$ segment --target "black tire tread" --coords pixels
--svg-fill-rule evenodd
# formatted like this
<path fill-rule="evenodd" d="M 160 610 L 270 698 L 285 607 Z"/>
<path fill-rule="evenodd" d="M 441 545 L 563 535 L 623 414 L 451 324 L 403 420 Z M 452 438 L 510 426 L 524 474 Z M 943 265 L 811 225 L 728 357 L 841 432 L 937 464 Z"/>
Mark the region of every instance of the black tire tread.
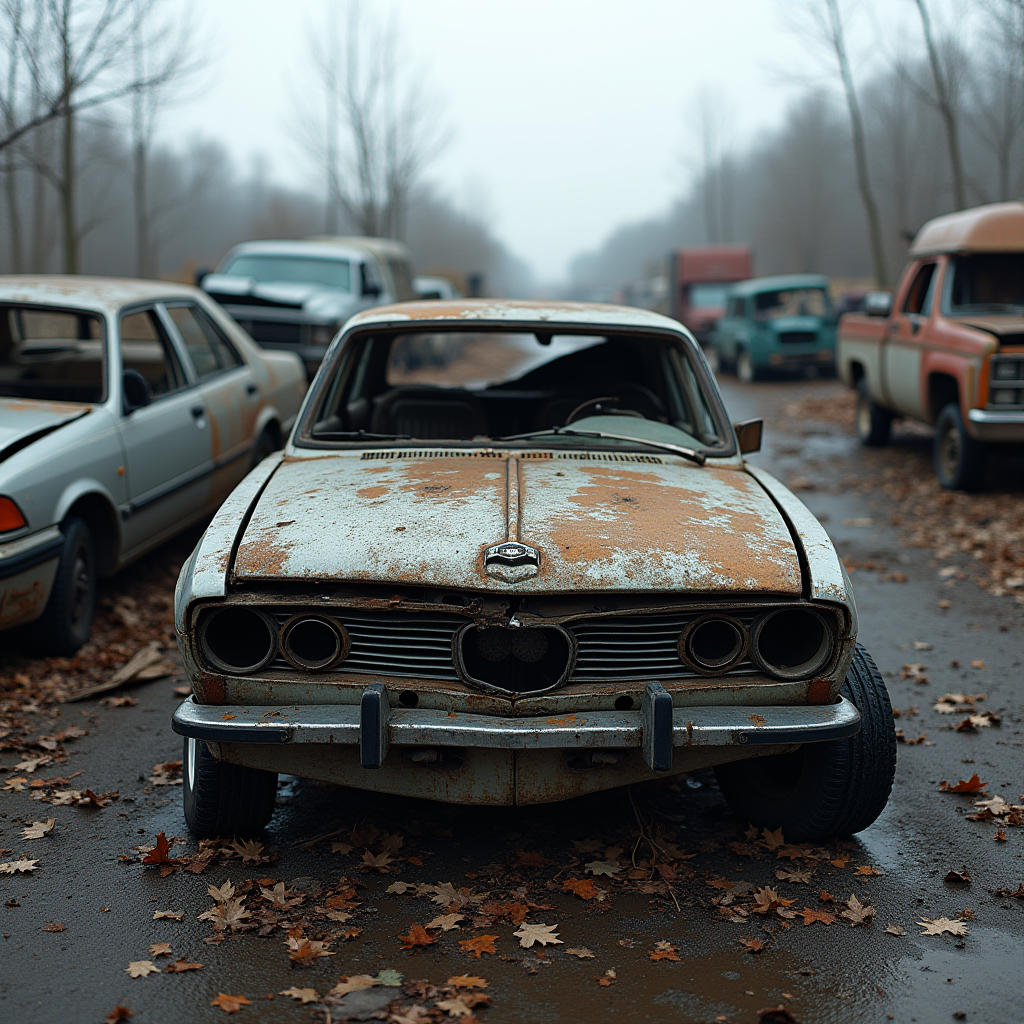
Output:
<path fill-rule="evenodd" d="M 217 760 L 209 751 L 205 743 L 198 743 L 195 787 L 189 789 L 186 777 L 185 784 L 187 791 L 183 793 L 187 823 L 191 832 L 201 838 L 257 835 L 268 823 L 274 813 L 278 777 L 276 773 Z M 188 739 L 185 739 L 183 761 L 188 759 Z"/>

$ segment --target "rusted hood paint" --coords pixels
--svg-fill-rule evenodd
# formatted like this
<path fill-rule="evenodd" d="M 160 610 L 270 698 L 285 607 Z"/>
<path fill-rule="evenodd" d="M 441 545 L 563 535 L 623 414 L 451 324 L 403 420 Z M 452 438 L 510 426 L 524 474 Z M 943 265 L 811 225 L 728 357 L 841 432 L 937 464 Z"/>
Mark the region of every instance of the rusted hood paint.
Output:
<path fill-rule="evenodd" d="M 238 548 L 231 576 L 240 581 L 323 580 L 410 584 L 503 592 L 680 592 L 800 595 L 800 566 L 793 538 L 773 501 L 755 479 L 742 470 L 695 466 L 671 457 L 632 462 L 580 460 L 577 453 L 449 453 L 444 456 L 363 458 L 359 452 L 284 461 L 262 492 Z M 482 560 L 485 549 L 508 539 L 534 547 L 541 557 L 536 574 L 511 582 L 487 574 Z"/>

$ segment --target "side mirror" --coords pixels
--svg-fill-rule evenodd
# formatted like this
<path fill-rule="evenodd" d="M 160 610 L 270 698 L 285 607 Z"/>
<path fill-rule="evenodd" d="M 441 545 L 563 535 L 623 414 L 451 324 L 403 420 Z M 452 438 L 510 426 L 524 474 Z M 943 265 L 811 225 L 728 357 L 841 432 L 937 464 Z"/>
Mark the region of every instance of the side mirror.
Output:
<path fill-rule="evenodd" d="M 148 383 L 139 371 L 132 369 L 123 371 L 122 380 L 122 403 L 123 411 L 127 415 L 137 409 L 150 404 L 152 397 Z"/>
<path fill-rule="evenodd" d="M 194 271 L 194 283 L 196 287 L 202 287 L 202 283 L 205 277 L 213 272 L 210 268 L 202 266 L 197 266 Z"/>
<path fill-rule="evenodd" d="M 875 291 L 867 294 L 865 298 L 864 308 L 866 315 L 881 317 L 888 317 L 892 311 L 892 293 L 885 291 Z"/>
<path fill-rule="evenodd" d="M 763 419 L 752 419 L 743 422 L 732 424 L 737 437 L 740 453 L 745 454 L 759 451 L 761 449 L 763 430 Z"/>
<path fill-rule="evenodd" d="M 368 297 L 377 298 L 381 293 L 381 286 L 375 282 L 366 282 L 363 284 L 362 293 L 363 297 Z"/>

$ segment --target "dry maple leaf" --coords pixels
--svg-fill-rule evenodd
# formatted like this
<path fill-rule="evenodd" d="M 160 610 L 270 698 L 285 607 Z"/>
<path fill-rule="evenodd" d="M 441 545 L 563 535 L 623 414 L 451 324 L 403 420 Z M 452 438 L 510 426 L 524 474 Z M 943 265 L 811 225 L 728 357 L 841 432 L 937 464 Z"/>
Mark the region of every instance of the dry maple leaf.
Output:
<path fill-rule="evenodd" d="M 363 870 L 369 870 L 371 871 L 382 870 L 388 865 L 392 863 L 393 859 L 389 853 L 385 851 L 378 855 L 374 855 L 369 850 L 365 850 L 363 856 Z"/>
<path fill-rule="evenodd" d="M 251 1005 L 251 1001 L 241 995 L 231 995 L 223 993 L 218 993 L 218 996 L 210 1002 L 210 1006 L 215 1006 L 227 1013 L 235 1013 L 242 1009 L 243 1006 Z"/>
<path fill-rule="evenodd" d="M 456 889 L 451 883 L 446 882 L 426 887 L 427 891 L 432 892 L 431 901 L 436 904 L 448 908 L 460 908 L 471 902 L 478 902 L 478 898 L 473 897 L 469 888 Z"/>
<path fill-rule="evenodd" d="M 315 959 L 336 955 L 328 949 L 329 941 L 310 940 L 304 937 L 300 938 L 289 937 L 285 944 L 290 948 L 289 960 L 302 966 L 311 966 Z"/>
<path fill-rule="evenodd" d="M 444 1011 L 449 1016 L 455 1017 L 468 1016 L 472 1015 L 472 1010 L 461 997 L 437 1001 L 435 1007 Z"/>
<path fill-rule="evenodd" d="M 983 791 L 988 784 L 981 781 L 977 773 L 974 773 L 969 780 L 961 780 L 955 785 L 951 785 L 945 780 L 940 782 L 939 791 L 944 792 L 962 794 L 971 794 Z"/>
<path fill-rule="evenodd" d="M 284 882 L 278 882 L 270 889 L 261 886 L 261 893 L 264 899 L 280 909 L 285 909 L 302 904 L 306 895 L 287 888 Z"/>
<path fill-rule="evenodd" d="M 610 860 L 595 860 L 586 864 L 586 868 L 591 874 L 613 876 L 623 869 L 617 862 Z"/>
<path fill-rule="evenodd" d="M 118 1022 L 126 1020 L 133 1017 L 133 1013 L 126 1007 L 118 1004 L 105 1018 L 106 1024 L 118 1024 Z"/>
<path fill-rule="evenodd" d="M 851 921 L 851 926 L 854 927 L 858 925 L 869 925 L 875 914 L 875 908 L 869 905 L 862 904 L 854 894 L 845 903 L 846 908 L 841 912 L 841 916 Z"/>
<path fill-rule="evenodd" d="M 354 991 L 361 991 L 379 985 L 380 981 L 378 979 L 368 975 L 353 975 L 355 976 L 344 977 L 331 989 L 329 994 L 336 997 L 340 997 Z"/>
<path fill-rule="evenodd" d="M 899 926 L 893 925 L 889 925 L 883 930 L 888 934 L 901 937 L 906 935 L 905 929 Z"/>
<path fill-rule="evenodd" d="M 966 865 L 960 871 L 950 870 L 944 878 L 944 882 L 951 884 L 970 884 L 972 880 Z"/>
<path fill-rule="evenodd" d="M 165 911 L 155 910 L 153 917 L 154 920 L 163 919 L 171 919 L 181 922 L 184 916 L 184 912 L 170 911 Z"/>
<path fill-rule="evenodd" d="M 567 955 L 571 955 L 581 959 L 586 958 L 593 958 L 596 956 L 592 951 L 585 947 L 575 947 L 573 948 L 569 948 L 564 951 Z"/>
<path fill-rule="evenodd" d="M 738 940 L 747 952 L 754 954 L 760 952 L 763 948 L 763 941 L 759 939 L 750 937 L 745 937 Z"/>
<path fill-rule="evenodd" d="M 781 827 L 774 831 L 770 831 L 765 827 L 762 832 L 763 841 L 769 850 L 773 850 L 777 849 L 785 844 Z"/>
<path fill-rule="evenodd" d="M 59 923 L 54 921 L 51 921 L 43 926 L 42 930 L 51 933 L 61 933 L 66 931 L 66 927 L 63 923 Z"/>
<path fill-rule="evenodd" d="M 880 872 L 875 867 L 868 865 L 860 865 L 854 871 L 854 875 L 867 876 L 879 876 Z"/>
<path fill-rule="evenodd" d="M 819 922 L 825 925 L 829 925 L 833 923 L 835 919 L 834 915 L 826 911 L 813 909 L 805 907 L 803 911 L 804 924 L 809 925 L 815 922 Z"/>
<path fill-rule="evenodd" d="M 557 938 L 555 932 L 558 925 L 528 924 L 524 923 L 518 930 L 513 933 L 519 939 L 521 948 L 531 948 L 536 942 L 544 946 L 550 944 L 561 944 L 563 940 Z"/>
<path fill-rule="evenodd" d="M 208 893 L 213 899 L 219 903 L 225 902 L 231 899 L 234 895 L 236 891 L 235 887 L 228 878 L 219 888 L 212 885 L 208 886 Z"/>
<path fill-rule="evenodd" d="M 415 888 L 413 884 L 400 881 L 397 881 L 390 884 L 384 891 L 388 894 L 402 894 Z"/>
<path fill-rule="evenodd" d="M 0 874 L 28 873 L 34 871 L 39 863 L 38 859 L 29 859 L 23 856 L 19 860 L 11 862 L 0 863 Z"/>
<path fill-rule="evenodd" d="M 4 784 L 4 790 L 14 792 L 20 792 L 24 790 L 28 781 L 27 777 L 17 777 L 6 780 Z"/>
<path fill-rule="evenodd" d="M 570 878 L 563 882 L 563 890 L 571 892 L 582 899 L 587 900 L 597 898 L 600 892 L 592 879 L 584 879 Z"/>
<path fill-rule="evenodd" d="M 199 920 L 209 920 L 217 930 L 223 930 L 228 927 L 234 928 L 252 915 L 243 906 L 243 897 L 239 899 L 230 899 L 199 915 Z"/>
<path fill-rule="evenodd" d="M 23 771 L 30 774 L 36 771 L 39 767 L 51 762 L 52 757 L 45 755 L 38 758 L 28 759 L 19 763 L 14 766 L 14 771 Z"/>
<path fill-rule="evenodd" d="M 303 1004 L 318 1001 L 320 997 L 314 988 L 298 988 L 293 986 L 285 990 L 281 990 L 278 994 L 289 997 Z"/>
<path fill-rule="evenodd" d="M 655 950 L 651 952 L 649 956 L 650 960 L 656 962 L 664 960 L 673 961 L 679 961 L 682 959 L 677 956 L 678 947 L 669 943 L 668 941 L 660 941 L 656 943 Z"/>
<path fill-rule="evenodd" d="M 125 971 L 133 978 L 145 977 L 152 973 L 160 973 L 159 968 L 148 960 L 130 962 Z"/>
<path fill-rule="evenodd" d="M 146 865 L 178 865 L 184 862 L 179 859 L 173 859 L 168 857 L 170 845 L 163 832 L 159 832 L 156 838 L 156 843 L 152 850 L 143 858 L 142 863 Z"/>
<path fill-rule="evenodd" d="M 604 987 L 608 987 L 615 984 L 617 981 L 617 976 L 614 969 L 608 969 L 603 976 L 596 977 L 597 985 Z"/>
<path fill-rule="evenodd" d="M 31 825 L 22 830 L 20 834 L 23 839 L 30 840 L 39 839 L 44 837 L 52 831 L 56 822 L 55 818 L 50 818 L 43 822 L 32 822 Z"/>
<path fill-rule="evenodd" d="M 815 869 L 811 868 L 803 870 L 792 870 L 780 869 L 776 871 L 776 878 L 785 881 L 799 883 L 809 883 L 811 877 Z"/>
<path fill-rule="evenodd" d="M 950 919 L 944 916 L 937 919 L 931 919 L 923 918 L 915 923 L 922 927 L 921 935 L 930 935 L 937 936 L 947 932 L 955 936 L 968 936 L 969 931 L 962 921 Z"/>
<path fill-rule="evenodd" d="M 171 956 L 171 948 L 170 943 L 162 942 L 150 945 L 149 950 L 150 955 L 154 957 L 165 956 Z"/>
<path fill-rule="evenodd" d="M 778 892 L 770 887 L 766 887 L 755 890 L 754 897 L 755 905 L 753 908 L 754 912 L 760 914 L 766 914 L 779 907 L 784 905 L 784 901 L 780 900 Z"/>
<path fill-rule="evenodd" d="M 440 916 L 425 924 L 426 929 L 439 929 L 445 931 L 453 930 L 458 927 L 458 922 L 465 920 L 465 915 L 454 913 Z"/>
<path fill-rule="evenodd" d="M 446 985 L 458 989 L 468 989 L 483 988 L 487 987 L 486 979 L 476 976 L 461 975 L 451 977 L 447 980 Z"/>
<path fill-rule="evenodd" d="M 437 942 L 437 937 L 429 933 L 422 925 L 416 924 L 411 924 L 408 935 L 399 935 L 398 937 L 402 942 L 404 949 L 411 949 L 420 946 L 425 946 Z"/>
<path fill-rule="evenodd" d="M 167 964 L 163 970 L 164 973 L 180 973 L 202 969 L 203 965 L 198 963 L 187 962 L 179 958 L 177 961 Z"/>
<path fill-rule="evenodd" d="M 257 864 L 262 860 L 261 856 L 264 848 L 262 844 L 252 840 L 239 841 L 235 840 L 230 844 L 230 848 L 241 857 L 243 863 L 248 863 Z"/>
<path fill-rule="evenodd" d="M 485 934 L 469 939 L 459 941 L 459 946 L 475 958 L 479 959 L 483 953 L 490 954 L 496 954 L 495 942 L 499 936 L 495 935 Z"/>

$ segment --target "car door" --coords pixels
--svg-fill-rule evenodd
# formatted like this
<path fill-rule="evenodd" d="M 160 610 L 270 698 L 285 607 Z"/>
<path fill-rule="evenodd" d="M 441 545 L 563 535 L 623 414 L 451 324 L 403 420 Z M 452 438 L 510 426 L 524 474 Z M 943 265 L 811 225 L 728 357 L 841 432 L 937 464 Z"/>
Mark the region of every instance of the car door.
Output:
<path fill-rule="evenodd" d="M 201 514 L 208 504 L 212 463 L 211 430 L 202 401 L 154 304 L 121 311 L 117 328 L 122 372 L 134 371 L 142 375 L 149 388 L 149 404 L 127 411 L 123 402 L 119 427 L 126 458 L 127 504 L 124 508 L 125 557 L 176 531 Z"/>
<path fill-rule="evenodd" d="M 922 420 L 927 418 L 921 379 L 921 369 L 924 346 L 938 276 L 936 260 L 922 262 L 915 273 L 897 312 L 892 316 L 886 333 L 882 359 L 883 383 L 889 405 L 893 410 Z"/>
<path fill-rule="evenodd" d="M 164 302 L 163 308 L 186 353 L 197 380 L 198 392 L 210 422 L 214 473 L 209 498 L 210 507 L 215 509 L 249 470 L 257 419 L 263 403 L 263 398 L 254 373 L 224 333 L 202 309 L 192 302 Z"/>

